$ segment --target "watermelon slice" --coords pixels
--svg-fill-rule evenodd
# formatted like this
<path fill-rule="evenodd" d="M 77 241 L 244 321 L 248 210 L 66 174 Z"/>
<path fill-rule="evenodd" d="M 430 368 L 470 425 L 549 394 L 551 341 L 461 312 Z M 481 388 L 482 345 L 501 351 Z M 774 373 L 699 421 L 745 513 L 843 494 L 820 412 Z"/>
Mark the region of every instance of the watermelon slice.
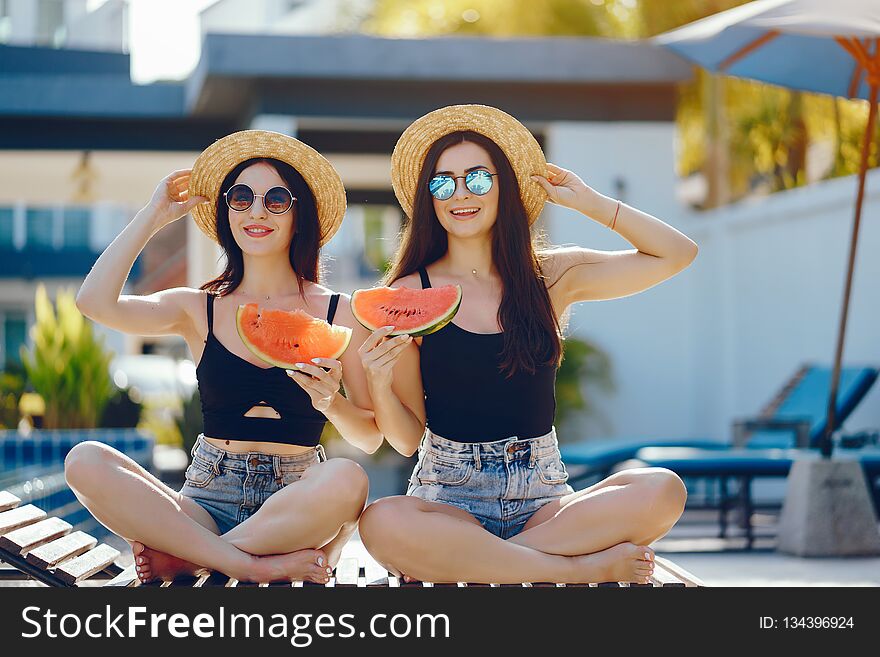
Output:
<path fill-rule="evenodd" d="M 236 323 L 239 335 L 249 350 L 262 360 L 277 367 L 288 369 L 294 368 L 296 363 L 309 362 L 314 358 L 336 359 L 346 350 L 353 331 L 345 326 L 332 325 L 325 321 L 311 316 L 301 310 L 287 311 L 275 309 L 260 309 L 256 302 L 239 306 L 236 315 Z"/>
<path fill-rule="evenodd" d="M 438 287 L 423 289 L 381 287 L 357 290 L 352 294 L 351 305 L 354 317 L 367 329 L 373 331 L 383 326 L 395 326 L 390 336 L 409 334 L 415 337 L 429 334 L 438 331 L 451 321 L 459 309 L 462 296 L 461 286 L 455 285 L 447 285 Z"/>

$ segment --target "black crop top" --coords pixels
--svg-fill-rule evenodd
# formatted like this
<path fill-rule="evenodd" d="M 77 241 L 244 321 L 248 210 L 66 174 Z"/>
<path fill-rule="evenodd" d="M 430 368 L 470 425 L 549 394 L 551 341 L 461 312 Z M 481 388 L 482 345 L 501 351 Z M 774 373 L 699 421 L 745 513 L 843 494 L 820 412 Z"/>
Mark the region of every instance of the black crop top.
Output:
<path fill-rule="evenodd" d="M 207 315 L 208 331 L 203 354 L 196 370 L 203 417 L 204 434 L 209 437 L 230 440 L 249 440 L 307 446 L 317 446 L 327 418 L 314 408 L 307 393 L 280 368 L 257 366 L 232 353 L 213 335 L 213 294 L 207 293 Z M 280 413 L 280 418 L 252 417 L 244 415 L 254 406 L 268 406 Z M 334 293 L 329 304 L 327 319 L 332 325 L 340 295 Z"/>
<path fill-rule="evenodd" d="M 423 336 L 420 353 L 420 366 L 425 396 L 427 425 L 433 433 L 448 439 L 467 443 L 495 441 L 511 437 L 532 438 L 549 433 L 553 426 L 556 405 L 555 396 L 556 366 L 540 364 L 533 375 L 519 370 L 509 378 L 499 368 L 503 342 L 503 333 L 482 334 L 466 331 L 451 322 L 438 332 Z M 423 268 L 419 272 L 423 288 L 432 287 L 427 272 Z"/>

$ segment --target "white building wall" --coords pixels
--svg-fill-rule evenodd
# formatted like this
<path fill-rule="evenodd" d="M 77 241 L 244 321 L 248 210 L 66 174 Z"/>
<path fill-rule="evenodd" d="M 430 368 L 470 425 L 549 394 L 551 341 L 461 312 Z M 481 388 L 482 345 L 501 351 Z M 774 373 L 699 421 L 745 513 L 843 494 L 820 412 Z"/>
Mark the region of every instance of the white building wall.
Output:
<path fill-rule="evenodd" d="M 732 418 L 754 414 L 804 361 L 829 365 L 833 363 L 852 226 L 857 179 L 852 175 L 695 216 L 687 234 L 703 247 L 694 265 L 710 260 L 723 250 L 715 269 L 721 271 L 721 277 L 697 276 L 694 323 L 699 352 L 724 369 L 707 366 L 704 359 L 697 359 L 692 379 L 693 393 L 699 413 L 694 420 L 695 431 L 716 434 L 726 431 Z M 875 287 L 880 276 L 880 173 L 874 170 L 869 177 L 857 252 L 844 353 L 844 364 L 880 366 L 880 295 Z M 843 428 L 848 431 L 880 427 L 880 386 L 875 386 Z"/>
<path fill-rule="evenodd" d="M 585 394 L 594 397 L 596 407 L 608 424 L 587 420 L 575 429 L 581 437 L 659 437 L 684 435 L 693 432 L 694 407 L 690 387 L 694 343 L 691 307 L 695 274 L 692 267 L 678 276 L 638 295 L 601 303 L 582 303 L 572 308 L 569 334 L 594 342 L 611 357 L 617 391 L 607 398 L 587 383 Z M 684 209 L 676 202 L 673 151 L 674 125 L 667 123 L 554 123 L 546 130 L 546 150 L 549 161 L 576 172 L 586 183 L 605 194 L 613 196 L 654 215 L 683 232 Z M 634 247 L 603 225 L 566 208 L 547 206 L 543 216 L 552 244 L 573 244 L 603 250 L 626 250 Z"/>
<path fill-rule="evenodd" d="M 618 390 L 610 396 L 585 388 L 612 425 L 607 431 L 594 420 L 583 422 L 578 437 L 705 437 L 728 440 L 732 420 L 756 414 L 803 362 L 832 365 L 842 297 L 857 180 L 853 175 L 699 214 L 683 210 L 674 199 L 672 126 L 557 124 L 548 130 L 547 151 L 549 160 L 574 171 L 601 192 L 614 196 L 614 177 L 623 176 L 626 181 L 625 200 L 681 230 L 700 246 L 699 255 L 689 268 L 670 280 L 634 296 L 601 303 L 583 303 L 573 309 L 570 333 L 598 343 L 612 360 Z M 857 256 L 843 363 L 880 365 L 880 296 L 875 288 L 880 276 L 880 172 L 870 173 Z M 545 211 L 551 241 L 613 250 L 633 247 L 601 225 L 566 209 L 552 207 Z M 844 426 L 846 431 L 880 427 L 880 388 L 878 384 Z"/>

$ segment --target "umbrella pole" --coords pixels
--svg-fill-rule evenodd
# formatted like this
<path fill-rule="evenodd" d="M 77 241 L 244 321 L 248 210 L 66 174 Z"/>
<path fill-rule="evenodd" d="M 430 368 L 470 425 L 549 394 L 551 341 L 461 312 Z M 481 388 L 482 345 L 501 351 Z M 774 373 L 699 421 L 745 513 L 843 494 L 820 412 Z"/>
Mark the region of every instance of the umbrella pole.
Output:
<path fill-rule="evenodd" d="M 857 243 L 864 196 L 864 192 L 870 148 L 877 116 L 878 84 L 871 82 L 869 98 L 869 115 L 863 142 L 853 228 L 850 243 L 848 266 L 841 314 L 840 319 L 827 413 L 827 421 L 821 442 L 821 451 L 824 458 L 830 458 L 833 449 L 832 436 L 836 421 L 835 413 L 849 304 Z"/>

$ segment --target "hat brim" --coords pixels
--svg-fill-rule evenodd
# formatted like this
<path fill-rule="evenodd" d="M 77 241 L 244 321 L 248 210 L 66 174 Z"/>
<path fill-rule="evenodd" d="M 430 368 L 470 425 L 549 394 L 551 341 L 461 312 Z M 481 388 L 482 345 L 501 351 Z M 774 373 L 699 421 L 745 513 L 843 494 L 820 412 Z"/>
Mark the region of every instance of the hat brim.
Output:
<path fill-rule="evenodd" d="M 342 222 L 346 208 L 345 190 L 339 174 L 326 158 L 309 146 L 290 136 L 275 132 L 260 130 L 245 130 L 233 133 L 214 142 L 200 154 L 193 165 L 189 188 L 190 194 L 203 196 L 211 200 L 193 208 L 192 215 L 199 228 L 214 241 L 218 241 L 216 226 L 216 208 L 222 182 L 232 169 L 242 162 L 254 158 L 272 158 L 287 163 L 299 172 L 309 187 L 315 199 L 321 233 L 320 246 L 326 244 L 338 230 Z"/>
<path fill-rule="evenodd" d="M 526 127 L 512 116 L 494 107 L 471 104 L 447 106 L 431 112 L 416 120 L 403 132 L 396 145 L 391 158 L 391 176 L 393 190 L 406 215 L 411 218 L 418 181 L 426 156 L 431 146 L 444 135 L 460 131 L 473 131 L 485 136 L 497 144 L 507 157 L 516 175 L 522 201 L 531 225 L 537 220 L 547 199 L 547 194 L 543 187 L 531 179 L 532 175 L 547 176 L 547 164 L 545 156 L 536 139 Z"/>

